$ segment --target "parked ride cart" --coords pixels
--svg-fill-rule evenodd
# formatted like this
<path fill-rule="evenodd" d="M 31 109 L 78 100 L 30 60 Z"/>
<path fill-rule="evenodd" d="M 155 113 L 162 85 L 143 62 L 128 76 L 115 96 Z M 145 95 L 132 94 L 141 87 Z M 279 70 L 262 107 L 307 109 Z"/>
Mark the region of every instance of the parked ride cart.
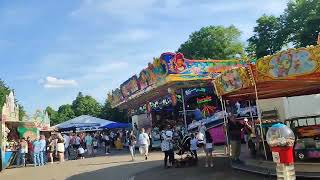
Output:
<path fill-rule="evenodd" d="M 320 116 L 309 116 L 311 117 L 306 117 L 291 119 L 286 121 L 286 123 L 295 133 L 296 137 L 296 141 L 294 149 L 295 158 L 298 160 L 310 160 L 319 159 L 320 157 Z"/>

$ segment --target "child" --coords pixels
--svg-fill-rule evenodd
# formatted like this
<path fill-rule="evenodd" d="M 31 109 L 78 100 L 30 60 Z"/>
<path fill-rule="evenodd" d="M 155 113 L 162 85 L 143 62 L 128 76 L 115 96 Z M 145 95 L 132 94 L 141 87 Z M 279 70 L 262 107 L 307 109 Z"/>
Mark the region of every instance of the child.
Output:
<path fill-rule="evenodd" d="M 190 149 L 193 157 L 194 156 L 197 162 L 198 159 L 197 154 L 197 150 L 198 146 L 197 148 L 198 142 L 198 141 L 194 134 L 191 134 Z"/>
<path fill-rule="evenodd" d="M 81 146 L 79 146 L 78 151 L 78 158 L 83 159 L 84 159 L 84 155 L 85 151 L 83 147 Z"/>

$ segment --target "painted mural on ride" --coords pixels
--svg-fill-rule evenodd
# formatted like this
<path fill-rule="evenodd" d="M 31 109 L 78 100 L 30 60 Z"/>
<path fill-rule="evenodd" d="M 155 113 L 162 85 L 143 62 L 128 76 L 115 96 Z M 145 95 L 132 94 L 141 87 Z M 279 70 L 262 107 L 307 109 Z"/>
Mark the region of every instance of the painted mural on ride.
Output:
<path fill-rule="evenodd" d="M 280 52 L 271 56 L 267 56 L 258 60 L 256 68 L 257 68 L 257 81 L 264 81 L 282 79 L 314 79 L 320 77 L 320 46 L 308 46 L 304 48 L 293 49 L 289 49 L 285 51 Z"/>
<path fill-rule="evenodd" d="M 114 107 L 136 96 L 160 86 L 170 82 L 186 82 L 192 80 L 200 80 L 213 79 L 222 72 L 229 70 L 235 67 L 241 67 L 242 65 L 239 60 L 194 60 L 186 59 L 182 53 L 172 53 L 168 52 L 163 54 L 158 58 L 154 58 L 152 63 L 148 63 L 148 66 L 139 73 L 139 76 L 135 75 L 130 78 L 126 81 L 120 85 L 120 87 L 114 90 L 108 94 L 108 99 L 112 106 Z"/>
<path fill-rule="evenodd" d="M 309 47 L 294 49 L 289 49 L 275 54 L 271 56 L 269 55 L 259 59 L 256 62 L 256 64 L 249 63 L 248 65 L 227 70 L 222 73 L 213 81 L 216 87 L 218 95 L 225 95 L 232 92 L 236 92 L 241 89 L 254 86 L 254 83 L 262 83 L 267 81 L 282 80 L 300 80 L 315 80 L 320 78 L 320 46 L 307 46 Z"/>

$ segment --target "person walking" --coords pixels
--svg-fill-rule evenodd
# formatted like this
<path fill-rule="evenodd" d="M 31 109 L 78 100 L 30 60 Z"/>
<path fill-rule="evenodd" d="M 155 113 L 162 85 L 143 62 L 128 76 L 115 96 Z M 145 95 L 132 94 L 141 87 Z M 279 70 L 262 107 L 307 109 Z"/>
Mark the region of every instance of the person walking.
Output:
<path fill-rule="evenodd" d="M 196 160 L 197 162 L 198 160 L 197 152 L 198 146 L 198 140 L 195 136 L 194 134 L 191 134 L 190 146 L 190 150 L 192 155 Z"/>
<path fill-rule="evenodd" d="M 129 140 L 128 144 L 130 152 L 132 159 L 132 161 L 134 161 L 135 153 L 136 137 L 137 136 L 135 136 L 133 131 L 131 131 L 128 139 Z"/>
<path fill-rule="evenodd" d="M 48 147 L 49 157 L 50 163 L 53 164 L 53 155 L 55 151 L 55 147 L 56 141 L 55 143 L 56 139 L 55 139 L 51 136 L 49 139 L 49 143 Z"/>
<path fill-rule="evenodd" d="M 85 138 L 86 139 L 84 139 L 88 155 L 91 156 L 92 154 L 92 148 L 93 150 L 92 146 L 93 140 L 92 135 L 88 133 Z"/>
<path fill-rule="evenodd" d="M 239 158 L 240 157 L 241 149 L 241 131 L 244 127 L 245 126 L 238 121 L 237 121 L 234 115 L 232 113 L 229 118 L 229 124 L 228 122 L 229 127 L 228 128 L 230 137 L 231 151 L 231 161 L 234 163 L 239 163 L 241 162 Z"/>
<path fill-rule="evenodd" d="M 41 135 L 40 138 L 40 143 L 41 147 L 39 148 L 41 148 L 39 156 L 40 158 L 40 165 L 43 165 L 41 166 L 45 165 L 46 157 L 46 140 L 44 135 Z"/>
<path fill-rule="evenodd" d="M 70 143 L 70 139 L 71 139 L 70 135 L 66 134 L 63 135 L 64 140 L 65 154 L 64 154 L 66 159 L 68 160 L 70 156 L 70 149 L 69 151 Z"/>
<path fill-rule="evenodd" d="M 210 135 L 209 131 L 205 131 L 205 148 L 206 158 L 206 162 L 205 167 L 209 167 L 209 161 L 210 163 L 210 167 L 213 167 L 213 140 L 211 134 Z"/>
<path fill-rule="evenodd" d="M 109 133 L 105 133 L 104 137 L 105 147 L 105 154 L 108 155 L 110 154 L 110 150 L 111 140 L 108 134 Z"/>
<path fill-rule="evenodd" d="M 77 150 L 80 146 L 81 142 L 81 137 L 80 139 L 79 135 L 76 134 L 74 138 L 75 149 L 76 148 Z"/>
<path fill-rule="evenodd" d="M 144 155 L 145 156 L 145 160 L 149 159 L 148 158 L 148 153 L 150 141 L 149 137 L 147 133 L 145 133 L 145 129 L 143 127 L 141 130 L 141 134 L 139 136 L 139 142 L 140 146 L 139 148 L 141 155 Z"/>
<path fill-rule="evenodd" d="M 30 137 L 27 137 L 28 151 L 27 156 L 28 154 L 28 158 L 25 159 L 28 159 L 31 164 L 35 163 L 34 162 L 33 155 L 33 143 Z"/>
<path fill-rule="evenodd" d="M 94 137 L 93 138 L 92 144 L 93 148 L 93 156 L 96 156 L 97 153 L 98 151 L 99 138 L 98 140 L 99 136 L 96 136 Z"/>
<path fill-rule="evenodd" d="M 34 163 L 34 167 L 38 166 L 42 166 L 41 162 L 40 161 L 41 144 L 39 137 L 37 137 L 35 141 L 33 143 L 33 155 Z"/>
<path fill-rule="evenodd" d="M 20 166 L 22 164 L 23 167 L 27 166 L 26 165 L 26 154 L 28 154 L 28 144 L 24 137 L 23 137 L 19 143 L 19 157 L 17 159 L 17 166 Z"/>
<path fill-rule="evenodd" d="M 57 135 L 57 152 L 59 156 L 59 159 L 60 163 L 64 162 L 64 153 L 65 149 L 64 144 L 64 139 L 60 133 Z"/>
<path fill-rule="evenodd" d="M 172 167 L 173 165 L 174 159 L 173 142 L 173 133 L 170 129 L 169 127 L 164 131 L 162 132 L 161 136 L 162 140 L 161 145 L 161 149 L 164 153 L 165 157 L 164 158 L 164 166 L 165 168 Z M 168 157 L 169 159 L 169 165 L 168 162 Z"/>

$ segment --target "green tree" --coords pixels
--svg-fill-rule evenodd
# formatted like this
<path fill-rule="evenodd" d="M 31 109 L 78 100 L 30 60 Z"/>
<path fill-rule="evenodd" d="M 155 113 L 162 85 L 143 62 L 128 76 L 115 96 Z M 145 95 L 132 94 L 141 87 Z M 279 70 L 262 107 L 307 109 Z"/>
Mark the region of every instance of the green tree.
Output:
<path fill-rule="evenodd" d="M 218 26 L 210 26 L 201 28 L 200 30 L 192 33 L 187 41 L 181 45 L 178 51 L 184 54 L 186 58 L 199 59 L 226 59 L 234 56 L 234 55 L 243 53 L 243 46 L 239 39 L 241 34 L 241 32 L 233 25 L 228 27 Z"/>
<path fill-rule="evenodd" d="M 320 0 L 294 0 L 289 2 L 286 9 L 284 13 L 280 18 L 283 26 L 283 36 L 287 37 L 288 42 L 292 42 L 296 47 L 303 47 L 309 45 L 315 45 L 317 40 L 317 36 L 320 30 Z"/>
<path fill-rule="evenodd" d="M 127 122 L 128 118 L 127 112 L 125 111 L 121 111 L 117 108 L 113 108 L 111 107 L 111 103 L 107 100 L 106 100 L 101 113 L 100 118 L 109 120 L 119 122 Z"/>
<path fill-rule="evenodd" d="M 59 123 L 72 119 L 76 117 L 71 105 L 67 104 L 65 105 L 63 105 L 59 107 L 58 111 Z"/>
<path fill-rule="evenodd" d="M 250 55 L 254 55 L 258 58 L 263 57 L 263 56 L 273 54 L 280 50 L 281 50 L 284 40 L 281 35 L 280 31 L 281 27 L 281 24 L 278 17 L 272 16 L 263 15 L 263 16 L 256 21 L 258 26 L 254 27 L 254 35 L 250 38 L 248 40 L 248 46 L 246 50 L 249 54 Z"/>
<path fill-rule="evenodd" d="M 9 87 L 6 85 L 4 81 L 0 79 L 0 113 L 2 112 L 2 108 L 6 100 L 6 96 L 9 95 L 10 91 Z"/>
<path fill-rule="evenodd" d="M 60 123 L 58 112 L 53 109 L 52 107 L 48 106 L 46 109 L 46 111 L 48 114 L 50 118 L 50 121 L 51 125 L 55 125 Z"/>
<path fill-rule="evenodd" d="M 87 95 L 88 96 L 83 96 L 83 95 L 80 91 L 77 97 L 73 102 L 72 104 L 72 108 L 75 114 L 75 116 L 88 115 L 94 116 L 95 117 L 99 117 L 101 113 L 102 108 L 100 104 L 92 97 Z"/>
<path fill-rule="evenodd" d="M 19 121 L 22 121 L 26 114 L 26 111 L 25 111 L 23 106 L 19 104 Z"/>
<path fill-rule="evenodd" d="M 109 120 L 113 119 L 113 108 L 111 107 L 111 103 L 107 100 L 106 100 L 104 105 L 102 109 L 101 116 L 100 114 L 100 118 Z"/>

